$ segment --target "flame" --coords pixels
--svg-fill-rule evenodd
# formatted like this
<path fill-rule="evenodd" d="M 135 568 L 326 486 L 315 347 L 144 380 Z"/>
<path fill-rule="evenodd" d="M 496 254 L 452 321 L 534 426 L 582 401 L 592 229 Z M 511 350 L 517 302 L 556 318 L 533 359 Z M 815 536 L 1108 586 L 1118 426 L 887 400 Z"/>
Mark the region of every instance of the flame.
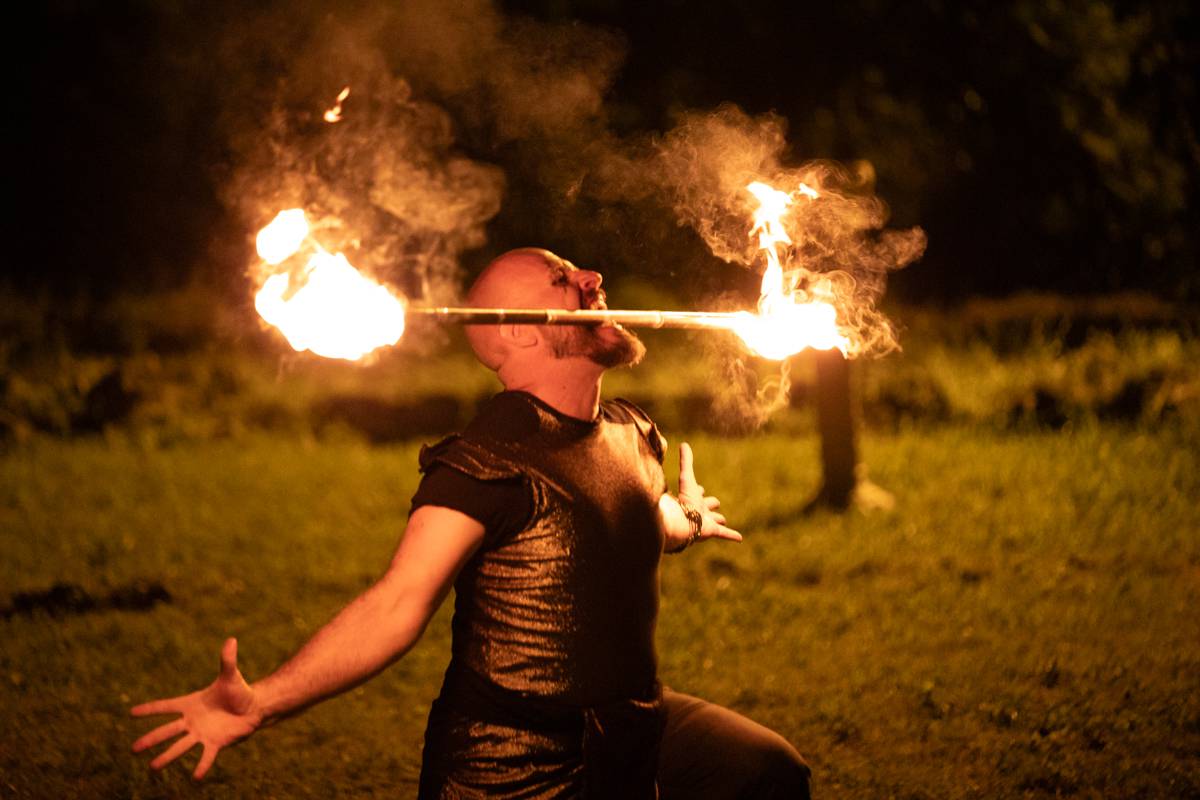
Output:
<path fill-rule="evenodd" d="M 276 273 L 267 278 L 255 297 L 255 308 L 263 319 L 280 330 L 296 351 L 309 350 L 324 357 L 357 360 L 379 347 L 396 344 L 404 333 L 405 300 L 382 285 L 364 276 L 340 253 L 330 254 L 308 238 L 309 226 L 302 209 L 290 209 L 281 212 L 258 233 L 257 242 L 259 255 L 269 264 L 276 265 L 296 254 L 309 240 L 314 250 L 302 270 Z"/>
<path fill-rule="evenodd" d="M 325 111 L 323 117 L 327 123 L 338 123 L 342 118 L 342 103 L 350 95 L 350 86 L 345 86 L 338 95 L 334 106 Z"/>
<path fill-rule="evenodd" d="M 799 185 L 797 192 L 806 196 L 813 200 L 819 199 L 819 193 L 814 189 L 801 182 Z"/>
<path fill-rule="evenodd" d="M 777 246 L 793 243 L 781 220 L 798 194 L 815 201 L 820 197 L 818 191 L 802 182 L 794 193 L 783 192 L 757 180 L 745 187 L 759 201 L 750 235 L 757 237 L 767 263 L 763 276 L 757 314 L 746 313 L 734 326 L 734 330 L 752 351 L 765 358 L 781 360 L 806 348 L 825 350 L 835 348 L 847 352 L 850 342 L 839 330 L 836 307 L 822 298 L 833 299 L 829 281 L 822 281 L 802 292 L 790 284 L 781 262 Z"/>
<path fill-rule="evenodd" d="M 296 208 L 280 211 L 270 223 L 260 230 L 256 238 L 256 249 L 261 258 L 269 264 L 276 265 L 284 261 L 298 251 L 309 234 L 309 227 L 303 209 Z"/>

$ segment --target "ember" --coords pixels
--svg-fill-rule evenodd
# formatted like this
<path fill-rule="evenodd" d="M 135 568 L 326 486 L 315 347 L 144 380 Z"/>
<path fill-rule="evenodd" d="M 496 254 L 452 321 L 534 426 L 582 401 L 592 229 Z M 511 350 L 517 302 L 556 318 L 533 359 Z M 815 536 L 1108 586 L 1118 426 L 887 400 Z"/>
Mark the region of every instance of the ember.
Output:
<path fill-rule="evenodd" d="M 350 93 L 350 87 L 346 85 L 337 96 L 335 105 L 324 112 L 323 118 L 328 123 L 335 123 L 340 121 L 342 117 L 342 104 L 348 97 Z"/>

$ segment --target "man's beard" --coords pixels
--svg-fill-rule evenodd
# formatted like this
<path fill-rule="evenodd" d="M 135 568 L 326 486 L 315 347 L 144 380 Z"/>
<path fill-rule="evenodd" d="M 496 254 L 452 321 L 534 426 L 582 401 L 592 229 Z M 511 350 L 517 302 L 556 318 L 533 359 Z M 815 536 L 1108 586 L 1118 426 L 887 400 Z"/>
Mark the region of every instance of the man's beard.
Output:
<path fill-rule="evenodd" d="M 549 339 L 552 354 L 557 358 L 584 357 L 605 368 L 637 365 L 647 352 L 644 344 L 633 332 L 623 328 L 611 328 L 619 335 L 615 338 L 601 338 L 598 328 L 579 326 L 551 327 Z"/>

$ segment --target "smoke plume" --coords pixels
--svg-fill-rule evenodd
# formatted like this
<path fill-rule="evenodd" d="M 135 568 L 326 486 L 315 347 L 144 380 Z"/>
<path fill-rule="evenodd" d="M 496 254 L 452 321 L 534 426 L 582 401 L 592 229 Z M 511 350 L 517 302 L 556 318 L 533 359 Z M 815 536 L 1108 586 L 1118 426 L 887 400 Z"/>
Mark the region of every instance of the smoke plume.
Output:
<path fill-rule="evenodd" d="M 637 172 L 648 176 L 681 223 L 693 227 L 716 257 L 761 272 L 765 262 L 756 237 L 750 236 L 750 222 L 759 203 L 746 187 L 753 181 L 762 181 L 784 192 L 795 192 L 803 185 L 820 194 L 812 203 L 802 196 L 791 205 L 783 221 L 792 241 L 779 252 L 790 285 L 801 291 L 818 280 L 831 284 L 841 324 L 852 332 L 850 356 L 883 354 L 897 345 L 889 321 L 875 308 L 886 288 L 887 274 L 921 257 L 926 241 L 921 229 L 886 230 L 887 205 L 873 193 L 873 174 L 865 164 L 857 172 L 831 161 L 812 161 L 789 167 L 782 161 L 787 150 L 785 122 L 777 115 L 750 116 L 731 104 L 710 113 L 692 112 L 682 115 L 676 126 L 657 141 L 654 153 Z"/>
<path fill-rule="evenodd" d="M 876 306 L 885 293 L 887 274 L 920 258 L 927 242 L 921 229 L 896 230 L 884 228 L 889 214 L 885 203 L 874 194 L 873 171 L 865 162 L 853 170 L 831 161 L 811 161 L 788 167 L 785 120 L 770 114 L 753 117 L 730 104 L 711 112 L 682 113 L 674 127 L 635 154 L 628 150 L 610 152 L 602 169 L 606 194 L 612 198 L 653 198 L 668 205 L 680 224 L 694 230 L 715 257 L 760 273 L 765 266 L 764 256 L 750 224 L 759 202 L 746 188 L 758 180 L 790 194 L 804 186 L 817 192 L 817 198 L 797 197 L 783 221 L 792 242 L 779 248 L 787 285 L 801 297 L 815 297 L 811 290 L 819 286 L 821 299 L 831 299 L 849 341 L 847 356 L 878 356 L 898 348 L 894 327 Z M 777 374 L 765 374 L 741 353 L 725 349 L 716 353 L 727 389 L 716 400 L 719 412 L 735 427 L 756 427 L 789 401 L 790 380 L 787 362 L 782 363 Z M 747 298 L 714 298 L 713 303 L 746 307 Z"/>
<path fill-rule="evenodd" d="M 257 117 L 230 136 L 236 159 L 236 171 L 227 185 L 227 196 L 253 231 L 283 208 L 302 206 L 317 223 L 316 236 L 328 250 L 343 251 L 357 267 L 397 286 L 408 296 L 431 302 L 450 302 L 458 293 L 461 253 L 485 243 L 485 224 L 499 211 L 505 180 L 500 168 L 466 157 L 456 147 L 454 122 L 446 110 L 417 96 L 404 76 L 396 73 L 364 33 L 365 18 L 357 18 L 351 26 L 330 22 L 292 40 L 295 51 L 276 50 L 280 76 L 260 108 Z M 344 84 L 350 88 L 339 121 L 331 123 L 323 117 Z"/>
<path fill-rule="evenodd" d="M 788 192 L 804 184 L 820 191 L 820 202 L 795 202 L 785 223 L 793 241 L 781 253 L 790 285 L 802 293 L 817 280 L 834 291 L 841 324 L 853 332 L 852 355 L 879 354 L 895 347 L 894 331 L 876 308 L 890 272 L 920 257 L 925 244 L 921 230 L 886 230 L 887 207 L 874 193 L 869 164 L 850 169 L 831 162 L 789 162 L 784 120 L 776 115 L 750 116 L 733 105 L 681 114 L 666 134 L 620 137 L 611 130 L 604 103 L 625 53 L 620 35 L 577 24 L 551 24 L 505 15 L 488 0 L 412 0 L 394 5 L 367 3 L 296 12 L 293 6 L 265 11 L 227 33 L 224 56 L 258 82 L 240 90 L 236 114 L 226 114 L 236 166 L 226 193 L 253 231 L 282 207 L 303 206 L 324 226 L 317 234 L 329 249 L 343 249 L 355 265 L 394 284 L 418 302 L 451 303 L 460 295 L 463 255 L 485 244 L 489 223 L 505 206 L 508 237 L 506 244 L 562 245 L 568 258 L 638 270 L 697 257 L 678 236 L 689 230 L 713 257 L 760 275 L 764 261 L 749 229 L 756 202 L 745 186 L 756 179 Z M 787 400 L 786 373 L 772 386 L 761 387 L 741 358 L 727 360 L 732 384 L 746 386 L 755 417 Z M 328 124 L 321 115 L 345 85 L 351 87 L 340 122 Z M 748 307 L 754 295 L 704 298 L 723 307 Z"/>
<path fill-rule="evenodd" d="M 317 234 L 327 249 L 344 251 L 355 266 L 390 282 L 416 300 L 448 304 L 460 294 L 462 254 L 485 243 L 485 226 L 500 210 L 506 182 L 500 165 L 533 175 L 537 184 L 558 184 L 565 172 L 576 174 L 581 143 L 603 129 L 603 97 L 622 58 L 620 38 L 576 25 L 554 25 L 506 17 L 487 0 L 448 3 L 416 0 L 396 4 L 280 6 L 244 16 L 223 32 L 220 57 L 229 81 L 221 102 L 233 164 L 224 195 L 248 230 L 256 230 L 282 208 L 301 205 L 321 224 Z M 351 87 L 340 121 L 330 124 L 322 116 L 343 86 Z"/>

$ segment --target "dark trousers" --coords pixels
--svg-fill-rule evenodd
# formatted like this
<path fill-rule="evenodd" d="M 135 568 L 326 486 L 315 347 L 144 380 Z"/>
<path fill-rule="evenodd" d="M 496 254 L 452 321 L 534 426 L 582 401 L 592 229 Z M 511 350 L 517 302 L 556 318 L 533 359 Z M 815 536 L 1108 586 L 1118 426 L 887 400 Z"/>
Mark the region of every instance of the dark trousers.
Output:
<path fill-rule="evenodd" d="M 448 673 L 447 687 L 434 705 L 426 735 L 419 795 L 423 799 L 452 800 L 495 798 L 597 798 L 625 800 L 634 795 L 624 789 L 613 789 L 608 778 L 641 780 L 637 771 L 599 767 L 600 772 L 588 773 L 583 715 L 578 712 L 551 714 L 546 707 L 508 700 L 468 673 Z M 656 782 L 659 800 L 809 800 L 809 768 L 794 748 L 779 734 L 729 709 L 665 688 L 662 694 L 662 731 L 657 754 L 657 773 L 642 773 L 649 783 L 637 791 L 637 797 L 654 797 Z M 611 740 L 600 744 L 605 756 L 590 766 L 596 771 L 599 761 L 616 759 L 622 767 L 637 761 L 637 753 L 655 757 L 637 741 L 627 740 L 611 714 L 598 718 Z M 634 746 L 636 753 L 620 753 L 625 746 Z"/>
<path fill-rule="evenodd" d="M 659 754 L 658 783 L 661 800 L 684 800 L 688 798 L 705 798 L 709 800 L 788 800 L 809 798 L 809 768 L 795 748 L 777 733 L 733 711 L 688 695 L 664 689 L 663 697 L 667 718 Z"/>

